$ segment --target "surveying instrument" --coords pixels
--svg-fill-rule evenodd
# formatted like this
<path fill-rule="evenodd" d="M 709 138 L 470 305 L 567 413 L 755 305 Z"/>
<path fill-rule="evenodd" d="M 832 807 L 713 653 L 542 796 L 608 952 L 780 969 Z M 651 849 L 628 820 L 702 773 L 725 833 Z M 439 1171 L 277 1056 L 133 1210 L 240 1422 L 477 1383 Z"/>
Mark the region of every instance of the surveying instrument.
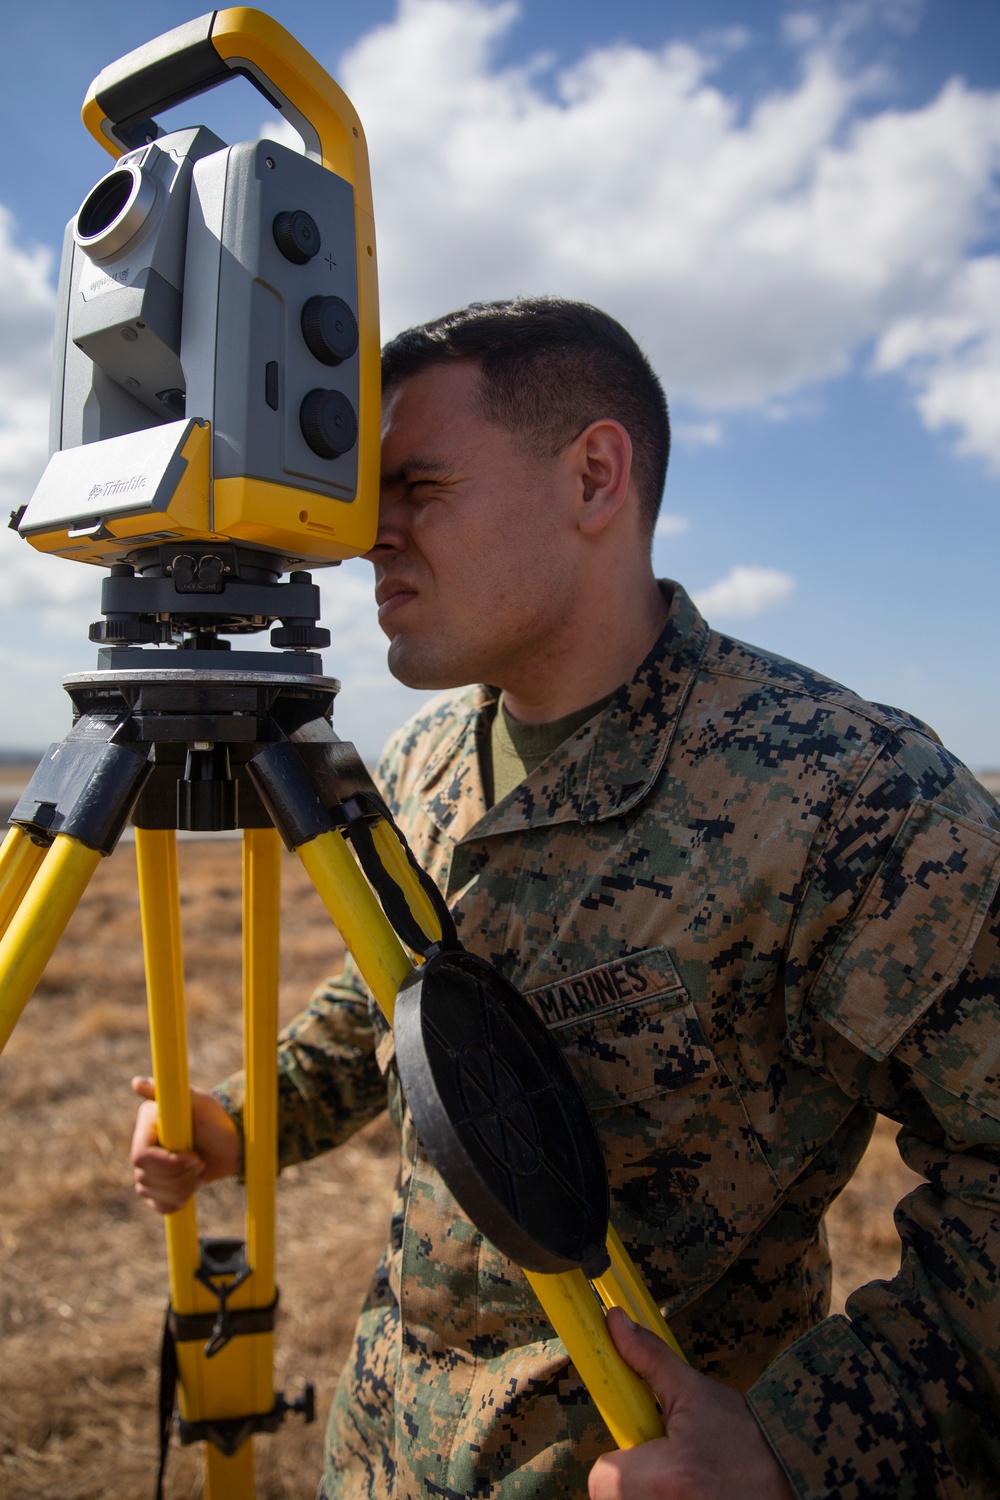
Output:
<path fill-rule="evenodd" d="M 601 1309 L 615 1305 L 677 1347 L 608 1220 L 608 1182 L 595 1130 L 564 1057 L 530 1006 L 490 965 L 462 948 L 445 901 L 416 862 L 356 751 L 331 729 L 337 681 L 322 674 L 319 591 L 309 571 L 367 551 L 377 526 L 380 401 L 375 243 L 367 153 L 359 117 L 339 87 L 283 28 L 258 10 L 215 11 L 164 34 L 101 71 L 83 103 L 83 123 L 116 161 L 67 226 L 59 289 L 49 464 L 32 496 L 10 522 L 37 550 L 104 567 L 97 670 L 67 678 L 74 727 L 43 759 L 13 812 L 0 856 L 0 1047 L 4 1046 L 97 865 L 134 824 L 153 1069 L 162 1146 L 192 1150 L 176 833 L 243 830 L 245 1238 L 199 1238 L 194 1200 L 165 1219 L 169 1280 L 160 1476 L 174 1419 L 182 1442 L 204 1442 L 209 1500 L 254 1496 L 253 1434 L 275 1430 L 289 1410 L 313 1418 L 311 1391 L 290 1401 L 274 1390 L 279 840 L 296 851 L 396 1037 L 399 1073 L 421 1139 L 466 1213 L 523 1270 L 619 1446 L 631 1446 L 663 1432 L 653 1396 L 615 1351 Z M 305 155 L 264 139 L 229 146 L 201 125 L 164 134 L 154 116 L 239 74 L 247 77 L 304 139 Z M 231 652 L 229 637 L 268 631 L 272 649 Z"/>

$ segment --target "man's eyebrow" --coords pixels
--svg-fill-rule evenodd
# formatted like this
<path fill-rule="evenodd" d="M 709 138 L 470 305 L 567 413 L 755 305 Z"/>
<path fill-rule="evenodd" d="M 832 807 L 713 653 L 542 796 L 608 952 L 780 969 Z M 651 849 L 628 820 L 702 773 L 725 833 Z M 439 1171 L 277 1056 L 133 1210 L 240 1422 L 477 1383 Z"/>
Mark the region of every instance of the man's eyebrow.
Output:
<path fill-rule="evenodd" d="M 382 487 L 389 488 L 424 478 L 432 478 L 441 479 L 449 477 L 452 467 L 448 462 L 441 458 L 416 456 L 407 459 L 392 471 L 383 471 L 380 475 L 380 483 Z"/>

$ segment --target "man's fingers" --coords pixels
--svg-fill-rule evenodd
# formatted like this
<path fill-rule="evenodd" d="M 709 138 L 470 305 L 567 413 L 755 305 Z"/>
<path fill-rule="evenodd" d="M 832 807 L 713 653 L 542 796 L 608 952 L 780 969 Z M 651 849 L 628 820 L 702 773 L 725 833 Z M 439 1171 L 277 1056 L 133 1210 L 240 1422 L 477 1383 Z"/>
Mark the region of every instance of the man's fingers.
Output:
<path fill-rule="evenodd" d="M 683 1381 L 688 1368 L 660 1337 L 636 1325 L 621 1308 L 614 1307 L 607 1312 L 607 1325 L 617 1348 L 624 1360 L 649 1384 L 667 1415 L 671 1399 L 676 1391 L 678 1381 Z"/>
<path fill-rule="evenodd" d="M 145 1155 L 149 1148 L 158 1146 L 159 1142 L 157 1130 L 158 1116 L 155 1102 L 144 1102 L 137 1112 L 131 1145 L 131 1159 L 134 1166 L 139 1166 L 140 1157 Z"/>
<path fill-rule="evenodd" d="M 132 1163 L 138 1173 L 142 1173 L 154 1181 L 170 1182 L 198 1177 L 205 1171 L 205 1163 L 197 1154 L 189 1152 L 177 1153 L 171 1152 L 160 1146 L 147 1142 L 133 1152 Z"/>
<path fill-rule="evenodd" d="M 181 1207 L 199 1186 L 233 1175 L 239 1171 L 241 1159 L 241 1140 L 237 1127 L 221 1103 L 208 1092 L 198 1089 L 190 1090 L 192 1133 L 192 1146 L 185 1150 L 170 1150 L 160 1142 L 158 1114 L 153 1079 L 139 1076 L 131 1080 L 132 1091 L 143 1100 L 137 1112 L 131 1150 L 136 1192 L 163 1213 L 172 1212 Z"/>
<path fill-rule="evenodd" d="M 131 1158 L 133 1166 L 154 1167 L 172 1176 L 194 1171 L 197 1175 L 204 1170 L 204 1161 L 195 1151 L 171 1151 L 160 1144 L 158 1129 L 158 1117 L 153 1080 L 146 1078 L 134 1078 L 131 1083 L 132 1091 L 145 1100 L 138 1110 L 132 1139 Z"/>
<path fill-rule="evenodd" d="M 663 1496 L 670 1496 L 672 1500 L 708 1500 L 706 1493 L 696 1487 L 690 1487 L 685 1473 L 672 1474 L 663 1441 L 659 1440 L 627 1450 L 606 1454 L 597 1460 L 590 1473 L 588 1483 L 589 1500 L 657 1500 Z M 749 1496 L 733 1496 L 733 1500 L 754 1500 Z"/>
<path fill-rule="evenodd" d="M 608 1312 L 608 1328 L 621 1355 L 652 1389 L 664 1412 L 666 1436 L 600 1458 L 594 1466 L 589 1479 L 589 1500 L 729 1500 L 736 1497 L 757 1500 L 794 1500 L 787 1479 L 743 1396 L 693 1370 L 653 1333 L 636 1326 L 617 1308 Z"/>
<path fill-rule="evenodd" d="M 188 1200 L 205 1172 L 205 1162 L 193 1151 L 173 1152 L 160 1144 L 158 1134 L 158 1117 L 153 1080 L 139 1076 L 131 1081 L 132 1091 L 144 1100 L 137 1113 L 131 1147 L 136 1193 L 162 1214 L 174 1212 Z"/>
<path fill-rule="evenodd" d="M 163 1214 L 176 1211 L 191 1197 L 205 1170 L 205 1163 L 193 1153 L 173 1153 L 155 1145 L 147 1145 L 139 1150 L 133 1149 L 135 1192 Z"/>

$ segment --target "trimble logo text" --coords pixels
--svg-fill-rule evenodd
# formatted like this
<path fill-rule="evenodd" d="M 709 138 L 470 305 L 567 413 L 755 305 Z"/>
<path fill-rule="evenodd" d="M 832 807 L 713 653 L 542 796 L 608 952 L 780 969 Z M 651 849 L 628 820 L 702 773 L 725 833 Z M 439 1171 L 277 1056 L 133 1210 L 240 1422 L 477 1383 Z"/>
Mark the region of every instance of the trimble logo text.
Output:
<path fill-rule="evenodd" d="M 88 497 L 89 503 L 101 498 L 115 498 L 144 489 L 147 483 L 147 475 L 140 474 L 95 484 L 92 488 Z"/>

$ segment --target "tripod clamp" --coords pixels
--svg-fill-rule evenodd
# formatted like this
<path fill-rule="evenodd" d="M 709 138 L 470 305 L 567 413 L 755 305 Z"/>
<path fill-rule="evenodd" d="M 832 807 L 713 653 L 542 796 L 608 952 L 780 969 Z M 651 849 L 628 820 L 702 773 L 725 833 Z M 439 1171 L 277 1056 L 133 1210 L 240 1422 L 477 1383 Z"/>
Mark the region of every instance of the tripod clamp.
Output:
<path fill-rule="evenodd" d="M 252 1269 L 246 1259 L 244 1241 L 238 1238 L 220 1238 L 200 1239 L 201 1260 L 194 1277 L 217 1298 L 219 1306 L 205 1350 L 206 1357 L 211 1357 L 221 1351 L 235 1334 L 242 1332 L 269 1331 L 273 1328 L 277 1295 L 268 1309 L 248 1309 L 253 1327 L 240 1327 L 240 1314 L 229 1309 L 227 1304 L 229 1295 L 248 1279 Z M 197 1321 L 213 1316 L 198 1315 Z"/>
<path fill-rule="evenodd" d="M 315 1420 L 315 1390 L 311 1382 L 306 1382 L 302 1396 L 289 1400 L 279 1391 L 269 1411 L 233 1417 L 190 1421 L 175 1413 L 178 1370 L 176 1344 L 206 1340 L 203 1351 L 208 1359 L 220 1352 L 234 1337 L 273 1332 L 279 1294 L 266 1307 L 230 1309 L 227 1299 L 251 1274 L 244 1241 L 230 1236 L 199 1239 L 200 1262 L 194 1277 L 218 1299 L 218 1312 L 179 1314 L 171 1305 L 167 1310 L 161 1348 L 160 1375 L 160 1449 L 157 1496 L 161 1497 L 170 1435 L 175 1426 L 182 1445 L 207 1441 L 224 1455 L 231 1458 L 254 1433 L 277 1431 L 287 1414 L 302 1415 L 307 1425 Z"/>
<path fill-rule="evenodd" d="M 274 1405 L 268 1412 L 238 1418 L 192 1421 L 177 1417 L 177 1431 L 180 1442 L 185 1445 L 201 1441 L 210 1442 L 227 1457 L 234 1455 L 248 1438 L 258 1433 L 272 1433 L 277 1432 L 287 1414 L 302 1415 L 307 1425 L 315 1421 L 315 1390 L 312 1382 L 306 1382 L 302 1396 L 289 1400 L 280 1392 L 276 1393 Z"/>

